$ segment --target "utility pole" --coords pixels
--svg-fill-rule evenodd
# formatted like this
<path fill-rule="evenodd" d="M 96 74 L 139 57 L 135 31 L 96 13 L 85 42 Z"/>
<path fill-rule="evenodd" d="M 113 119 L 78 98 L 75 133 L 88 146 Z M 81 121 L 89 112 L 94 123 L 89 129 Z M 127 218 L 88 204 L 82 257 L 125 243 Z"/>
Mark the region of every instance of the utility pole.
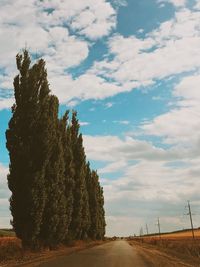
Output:
<path fill-rule="evenodd" d="M 147 236 L 149 234 L 148 229 L 148 225 L 146 223 L 146 230 Z"/>
<path fill-rule="evenodd" d="M 157 223 L 159 232 L 159 236 L 161 240 L 161 236 L 160 225 L 160 220 L 158 216 L 158 222 Z"/>
<path fill-rule="evenodd" d="M 143 227 L 141 227 L 140 230 L 140 237 L 144 236 L 143 235 Z"/>
<path fill-rule="evenodd" d="M 193 239 L 195 239 L 194 232 L 194 230 L 193 223 L 191 209 L 190 202 L 188 199 L 188 208 L 189 212 L 188 215 L 190 216 L 190 220 L 192 233 Z"/>

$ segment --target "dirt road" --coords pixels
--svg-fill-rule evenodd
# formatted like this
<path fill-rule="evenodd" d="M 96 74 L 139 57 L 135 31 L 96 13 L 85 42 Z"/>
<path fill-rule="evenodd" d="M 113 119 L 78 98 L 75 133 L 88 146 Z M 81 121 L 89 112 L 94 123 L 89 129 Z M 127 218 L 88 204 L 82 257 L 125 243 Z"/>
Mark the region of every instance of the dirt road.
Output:
<path fill-rule="evenodd" d="M 55 260 L 45 263 L 39 265 L 37 266 L 44 267 L 134 267 L 151 267 L 152 265 L 147 262 L 125 241 L 114 241 L 116 242 L 111 242 L 89 249 L 70 255 L 61 257 Z"/>

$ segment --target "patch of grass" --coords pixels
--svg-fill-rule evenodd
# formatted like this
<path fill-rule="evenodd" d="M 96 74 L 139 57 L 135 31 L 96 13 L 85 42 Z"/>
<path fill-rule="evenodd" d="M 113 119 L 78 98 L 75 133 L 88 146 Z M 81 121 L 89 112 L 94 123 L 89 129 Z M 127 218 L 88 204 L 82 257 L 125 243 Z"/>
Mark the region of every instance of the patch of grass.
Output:
<path fill-rule="evenodd" d="M 0 237 L 15 237 L 15 232 L 13 230 L 9 229 L 0 229 Z"/>

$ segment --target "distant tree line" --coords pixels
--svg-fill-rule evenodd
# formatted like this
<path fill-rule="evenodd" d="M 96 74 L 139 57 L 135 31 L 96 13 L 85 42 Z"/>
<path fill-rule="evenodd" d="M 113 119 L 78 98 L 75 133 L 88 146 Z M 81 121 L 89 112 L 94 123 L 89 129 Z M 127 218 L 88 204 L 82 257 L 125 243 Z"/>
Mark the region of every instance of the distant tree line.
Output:
<path fill-rule="evenodd" d="M 99 182 L 99 178 L 97 172 L 90 169 L 90 165 L 87 161 L 83 145 L 83 140 L 82 135 L 79 131 L 80 127 L 75 110 L 71 116 L 68 111 L 61 118 L 58 116 L 59 110 L 59 103 L 58 98 L 50 93 L 44 59 L 39 60 L 32 66 L 29 54 L 26 50 L 16 56 L 16 62 L 19 73 L 14 79 L 14 85 L 15 103 L 12 108 L 12 118 L 10 119 L 9 126 L 6 132 L 7 143 L 6 143 L 10 158 L 10 169 L 8 177 L 8 186 L 12 193 L 10 200 L 10 207 L 13 218 L 12 224 L 17 236 L 21 239 L 24 247 L 29 248 L 54 247 L 69 240 L 86 239 L 103 239 L 105 232 L 105 219 L 103 190 Z"/>

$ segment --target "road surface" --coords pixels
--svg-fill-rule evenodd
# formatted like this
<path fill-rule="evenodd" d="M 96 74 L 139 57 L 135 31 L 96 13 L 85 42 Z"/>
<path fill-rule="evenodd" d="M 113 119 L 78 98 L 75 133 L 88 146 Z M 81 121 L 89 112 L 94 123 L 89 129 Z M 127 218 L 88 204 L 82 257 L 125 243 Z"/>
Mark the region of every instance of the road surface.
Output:
<path fill-rule="evenodd" d="M 59 257 L 58 259 L 37 265 L 40 267 L 149 267 L 151 266 L 137 253 L 126 241 L 121 240 L 117 241 L 111 242 L 95 247 L 76 253 L 66 256 Z"/>

